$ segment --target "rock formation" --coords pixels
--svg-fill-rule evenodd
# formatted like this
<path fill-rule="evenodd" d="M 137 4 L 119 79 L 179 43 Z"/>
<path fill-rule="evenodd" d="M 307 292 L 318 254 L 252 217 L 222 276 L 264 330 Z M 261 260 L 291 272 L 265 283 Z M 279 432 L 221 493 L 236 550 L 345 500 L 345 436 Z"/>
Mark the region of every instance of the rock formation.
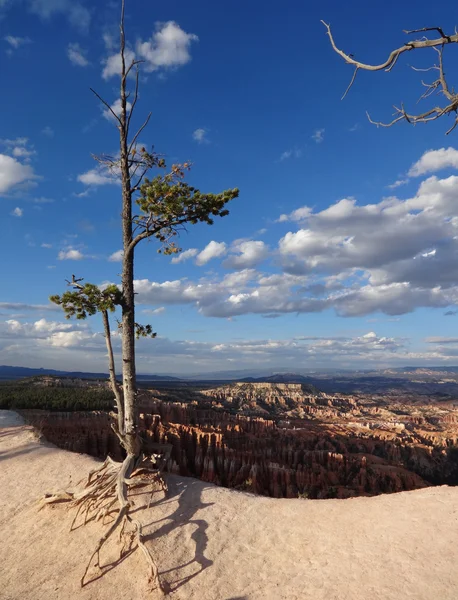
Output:
<path fill-rule="evenodd" d="M 164 401 L 157 391 L 141 394 L 141 431 L 147 448 L 159 443 L 169 445 L 172 449 L 166 468 L 171 472 L 192 476 L 220 485 L 276 497 L 340 498 L 416 489 L 429 485 L 458 484 L 458 413 L 453 407 L 397 403 L 393 398 L 379 400 L 366 396 L 342 396 L 321 393 L 301 384 L 256 384 L 225 385 L 212 390 L 204 390 L 189 403 Z M 41 411 L 22 411 L 26 419 L 38 427 L 46 438 L 60 447 L 101 457 L 109 454 L 118 460 L 122 455 L 118 442 L 110 427 L 110 415 L 100 412 L 48 413 Z"/>

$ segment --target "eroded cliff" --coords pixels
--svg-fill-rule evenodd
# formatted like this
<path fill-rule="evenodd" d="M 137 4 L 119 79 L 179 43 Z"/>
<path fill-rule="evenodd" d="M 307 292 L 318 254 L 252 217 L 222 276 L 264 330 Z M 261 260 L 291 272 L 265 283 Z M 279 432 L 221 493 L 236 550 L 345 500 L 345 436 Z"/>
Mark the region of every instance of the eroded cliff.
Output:
<path fill-rule="evenodd" d="M 367 397 L 343 397 L 327 395 L 297 384 L 239 384 L 201 392 L 202 403 L 194 395 L 191 403 L 168 402 L 157 398 L 158 393 L 142 393 L 141 431 L 147 447 L 158 443 L 169 444 L 173 448 L 166 468 L 171 472 L 192 476 L 221 485 L 275 497 L 308 497 L 312 498 L 347 497 L 416 489 L 429 485 L 458 483 L 458 465 L 456 445 L 458 440 L 457 410 L 453 407 L 416 406 L 408 410 L 404 404 L 379 402 Z M 63 448 L 102 457 L 108 453 L 118 460 L 122 455 L 116 436 L 111 432 L 109 415 L 101 412 L 85 413 L 44 413 L 40 411 L 22 411 L 26 418 L 37 426 L 48 440 Z M 275 420 L 256 416 L 260 410 L 275 415 Z M 252 412 L 255 416 L 248 416 L 239 412 Z"/>

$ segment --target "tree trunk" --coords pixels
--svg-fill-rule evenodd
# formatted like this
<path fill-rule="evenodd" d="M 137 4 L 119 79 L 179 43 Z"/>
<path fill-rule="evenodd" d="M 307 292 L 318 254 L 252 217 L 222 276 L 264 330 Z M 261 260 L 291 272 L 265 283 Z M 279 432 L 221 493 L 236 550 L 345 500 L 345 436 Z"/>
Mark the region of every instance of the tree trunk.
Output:
<path fill-rule="evenodd" d="M 123 372 L 124 418 L 125 448 L 128 454 L 139 454 L 140 448 L 138 433 L 138 416 L 136 408 L 136 396 L 137 392 L 136 385 L 135 352 L 135 322 L 133 276 L 133 251 L 124 255 L 122 278 L 123 301 L 122 312 L 122 350 Z M 124 222 L 125 238 L 126 232 L 130 227 Z M 123 246 L 126 248 L 126 241 Z"/>
<path fill-rule="evenodd" d="M 108 356 L 109 368 L 109 374 L 111 386 L 116 399 L 118 426 L 118 431 L 121 436 L 125 435 L 124 410 L 124 402 L 123 395 L 116 377 L 116 373 L 111 338 L 111 333 L 108 312 L 103 309 L 102 314 Z"/>
<path fill-rule="evenodd" d="M 120 159 L 122 190 L 122 215 L 123 247 L 122 290 L 123 294 L 122 315 L 122 343 L 124 414 L 125 448 L 128 454 L 140 455 L 141 443 L 138 433 L 138 416 L 136 408 L 136 394 L 135 341 L 135 302 L 133 281 L 134 277 L 134 249 L 130 247 L 132 240 L 132 194 L 129 164 L 127 107 L 126 86 L 126 69 L 124 51 L 125 47 L 124 28 L 124 2 L 122 8 L 121 35 L 121 82 L 120 89 L 121 109 L 119 130 L 120 134 Z"/>

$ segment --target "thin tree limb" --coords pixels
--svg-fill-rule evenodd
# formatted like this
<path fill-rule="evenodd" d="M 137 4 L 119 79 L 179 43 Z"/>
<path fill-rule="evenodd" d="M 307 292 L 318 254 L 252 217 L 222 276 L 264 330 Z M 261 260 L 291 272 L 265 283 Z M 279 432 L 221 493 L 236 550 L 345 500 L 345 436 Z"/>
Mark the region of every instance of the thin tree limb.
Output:
<path fill-rule="evenodd" d="M 144 122 L 138 130 L 137 132 L 134 136 L 129 146 L 129 150 L 128 151 L 130 156 L 130 154 L 139 136 L 148 124 L 151 117 L 152 113 L 150 112 Z"/>
<path fill-rule="evenodd" d="M 93 93 L 108 109 L 116 120 L 121 124 L 121 121 L 118 115 L 116 114 L 108 103 L 92 88 L 89 89 L 93 92 Z"/>

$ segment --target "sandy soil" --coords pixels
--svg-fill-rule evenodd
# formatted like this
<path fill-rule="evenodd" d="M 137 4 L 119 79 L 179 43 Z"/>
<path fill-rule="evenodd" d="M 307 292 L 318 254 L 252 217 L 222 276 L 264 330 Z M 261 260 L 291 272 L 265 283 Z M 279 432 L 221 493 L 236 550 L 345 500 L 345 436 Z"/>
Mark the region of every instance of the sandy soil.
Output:
<path fill-rule="evenodd" d="M 179 600 L 392 600 L 456 600 L 458 596 L 458 488 L 439 487 L 392 495 L 348 500 L 274 500 L 226 490 L 192 479 L 169 477 L 170 495 L 165 499 L 159 491 L 150 509 L 141 508 L 145 498 L 142 494 L 136 497 L 137 516 L 145 526 L 148 542 L 157 560 L 163 581 L 168 582 L 172 591 L 169 598 Z M 78 482 L 97 461 L 89 457 L 66 452 L 38 441 L 33 431 L 14 412 L 0 411 L 0 594 L 1 600 L 112 599 L 135 600 L 158 597 L 158 593 L 148 591 L 144 557 L 138 550 L 119 562 L 119 549 L 114 541 L 103 553 L 104 561 L 109 564 L 104 575 L 81 589 L 79 581 L 89 556 L 102 530 L 100 523 L 93 523 L 69 533 L 73 513 L 62 506 L 37 511 L 37 501 L 44 492 L 57 490 Z"/>

